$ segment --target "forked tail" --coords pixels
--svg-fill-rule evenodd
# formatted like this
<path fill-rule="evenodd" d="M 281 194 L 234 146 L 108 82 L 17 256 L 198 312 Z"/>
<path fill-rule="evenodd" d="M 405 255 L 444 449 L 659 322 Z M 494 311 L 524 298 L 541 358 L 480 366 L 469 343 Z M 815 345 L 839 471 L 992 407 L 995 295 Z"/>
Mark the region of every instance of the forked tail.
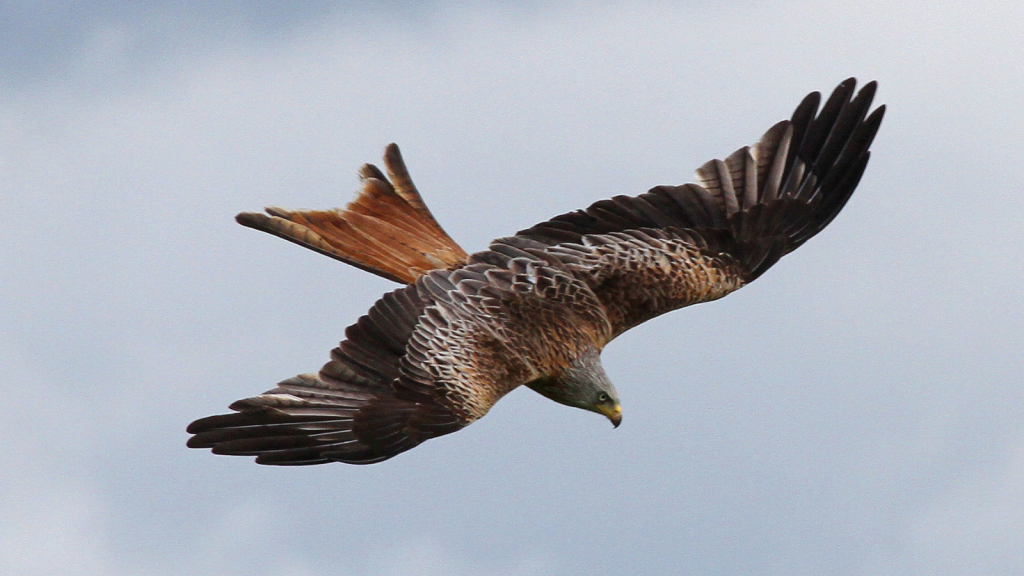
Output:
<path fill-rule="evenodd" d="M 359 173 L 363 186 L 356 199 L 344 209 L 316 210 L 287 210 L 275 207 L 266 207 L 267 214 L 244 212 L 237 215 L 236 220 L 242 225 L 267 232 L 396 282 L 409 284 L 430 270 L 455 267 L 465 262 L 468 256 L 457 243 L 449 237 L 433 217 L 410 178 L 397 145 L 392 143 L 385 148 L 384 161 L 390 180 L 373 164 L 364 164 Z"/>

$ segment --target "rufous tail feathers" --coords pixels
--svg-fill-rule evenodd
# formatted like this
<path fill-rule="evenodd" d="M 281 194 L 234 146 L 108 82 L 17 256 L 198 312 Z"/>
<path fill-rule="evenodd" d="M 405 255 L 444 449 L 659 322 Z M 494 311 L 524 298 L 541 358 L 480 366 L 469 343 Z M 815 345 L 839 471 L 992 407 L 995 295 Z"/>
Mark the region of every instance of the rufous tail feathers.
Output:
<path fill-rule="evenodd" d="M 397 146 L 393 142 L 385 148 L 384 161 L 390 180 L 373 164 L 364 164 L 359 173 L 363 186 L 356 199 L 344 209 L 318 210 L 287 210 L 275 207 L 265 208 L 268 214 L 244 212 L 237 215 L 236 220 L 242 225 L 270 233 L 388 279 L 407 284 L 433 269 L 456 267 L 467 260 L 466 252 L 444 232 L 422 200 L 409 175 Z"/>

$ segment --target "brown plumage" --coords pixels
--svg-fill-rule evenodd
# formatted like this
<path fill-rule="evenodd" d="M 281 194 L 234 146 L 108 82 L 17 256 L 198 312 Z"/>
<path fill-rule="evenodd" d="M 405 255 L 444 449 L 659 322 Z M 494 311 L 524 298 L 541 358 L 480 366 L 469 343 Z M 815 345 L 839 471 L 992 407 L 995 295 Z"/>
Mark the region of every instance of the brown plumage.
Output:
<path fill-rule="evenodd" d="M 384 156 L 389 178 L 371 164 L 362 168 L 363 191 L 345 210 L 295 211 L 267 208 L 269 215 L 242 213 L 239 223 L 269 232 L 408 286 L 386 294 L 352 327 L 320 372 L 287 379 L 269 392 L 231 404 L 234 413 L 200 419 L 191 424 L 189 446 L 221 454 L 252 455 L 260 464 L 297 465 L 337 461 L 362 464 L 383 461 L 428 439 L 455 431 L 483 416 L 505 394 L 523 384 L 560 403 L 604 414 L 617 426 L 622 416 L 616 392 L 600 365 L 599 353 L 608 342 L 629 328 L 673 309 L 720 298 L 757 278 L 775 262 L 823 229 L 845 205 L 867 165 L 870 145 L 884 115 L 884 106 L 868 114 L 876 85 L 870 82 L 854 96 L 854 78 L 841 83 L 818 113 L 819 93 L 807 96 L 788 121 L 777 123 L 755 144 L 697 169 L 698 184 L 656 187 L 637 197 L 617 196 L 494 241 L 488 250 L 468 255 L 438 226 L 410 179 L 396 145 L 388 145 Z"/>
<path fill-rule="evenodd" d="M 356 199 L 344 209 L 292 211 L 275 207 L 266 208 L 267 214 L 242 212 L 235 219 L 242 225 L 270 233 L 397 282 L 411 283 L 426 272 L 434 269 L 455 267 L 465 262 L 467 255 L 442 229 L 424 204 L 407 171 L 397 146 L 391 143 L 385 150 L 384 161 L 390 180 L 375 166 L 366 163 L 358 172 L 363 186 Z"/>

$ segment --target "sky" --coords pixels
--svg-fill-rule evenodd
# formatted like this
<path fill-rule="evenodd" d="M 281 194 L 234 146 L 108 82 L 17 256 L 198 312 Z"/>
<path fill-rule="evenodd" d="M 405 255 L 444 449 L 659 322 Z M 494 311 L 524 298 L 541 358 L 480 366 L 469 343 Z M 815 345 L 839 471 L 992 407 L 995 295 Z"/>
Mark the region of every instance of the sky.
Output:
<path fill-rule="evenodd" d="M 12 575 L 569 575 L 638 574 L 886 576 L 1024 573 L 1024 265 L 1024 108 L 1024 5 L 1008 2 L 690 2 L 307 2 L 5 2 L 0 9 L 0 212 L 0 572 Z M 623 401 L 623 426 L 517 389 L 474 425 L 377 465 L 277 468 L 185 448 L 185 425 L 298 373 L 318 370 L 345 330 L 394 284 L 233 222 L 233 214 L 270 205 L 300 208 L 340 207 L 355 196 L 358 168 L 398 141 L 414 179 L 439 221 L 467 250 L 599 199 L 693 180 L 693 168 L 752 143 L 812 90 L 828 91 L 849 75 L 881 84 L 876 101 L 889 106 L 865 176 L 846 209 L 829 227 L 750 286 L 720 301 L 671 313 L 630 331 L 604 349 L 603 362 Z"/>

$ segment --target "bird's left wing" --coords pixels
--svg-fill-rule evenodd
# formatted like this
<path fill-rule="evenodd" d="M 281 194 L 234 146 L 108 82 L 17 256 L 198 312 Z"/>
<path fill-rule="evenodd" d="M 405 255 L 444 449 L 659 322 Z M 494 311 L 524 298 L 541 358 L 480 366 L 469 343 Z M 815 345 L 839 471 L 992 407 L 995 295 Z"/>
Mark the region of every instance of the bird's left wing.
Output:
<path fill-rule="evenodd" d="M 587 209 L 564 214 L 491 244 L 491 252 L 557 259 L 590 287 L 603 304 L 614 336 L 646 320 L 684 306 L 720 298 L 757 278 L 778 260 L 824 228 L 838 214 L 854 190 L 869 160 L 868 150 L 884 114 L 884 106 L 868 114 L 876 86 L 872 81 L 854 95 L 855 79 L 840 83 L 818 114 L 819 93 L 808 94 L 789 120 L 776 124 L 753 146 L 741 148 L 724 160 L 711 160 L 696 171 L 700 184 L 656 187 L 637 197 L 619 196 L 595 203 Z"/>

